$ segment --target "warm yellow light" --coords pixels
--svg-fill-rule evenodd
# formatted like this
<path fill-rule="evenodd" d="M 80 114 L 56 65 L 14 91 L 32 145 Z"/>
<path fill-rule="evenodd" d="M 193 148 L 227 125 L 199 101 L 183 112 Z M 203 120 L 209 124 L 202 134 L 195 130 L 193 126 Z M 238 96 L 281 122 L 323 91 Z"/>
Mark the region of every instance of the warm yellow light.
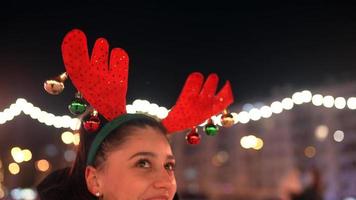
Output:
<path fill-rule="evenodd" d="M 15 157 L 17 153 L 21 152 L 22 151 L 21 148 L 17 147 L 13 147 L 11 150 L 11 153 L 12 157 Z"/>
<path fill-rule="evenodd" d="M 306 157 L 311 158 L 315 156 L 316 155 L 316 151 L 315 147 L 311 146 L 309 146 L 305 148 L 304 153 Z"/>
<path fill-rule="evenodd" d="M 316 128 L 315 132 L 315 136 L 318 140 L 322 141 L 325 140 L 328 135 L 329 131 L 328 127 L 324 125 L 320 125 Z"/>
<path fill-rule="evenodd" d="M 15 147 L 11 149 L 11 154 L 15 162 L 19 163 L 23 162 L 25 158 L 24 155 L 23 151 L 18 147 Z"/>
<path fill-rule="evenodd" d="M 49 170 L 50 166 L 50 164 L 47 160 L 43 159 L 38 161 L 37 160 L 36 167 L 37 169 L 42 172 L 47 172 L 45 171 Z"/>
<path fill-rule="evenodd" d="M 78 133 L 74 134 L 73 144 L 75 145 L 79 145 L 80 141 L 80 135 L 81 134 Z"/>
<path fill-rule="evenodd" d="M 248 142 L 247 136 L 245 136 L 241 138 L 240 143 L 242 147 L 246 149 L 250 148 Z"/>
<path fill-rule="evenodd" d="M 256 146 L 257 141 L 257 137 L 256 137 L 253 135 L 248 135 L 250 136 L 245 136 L 241 138 L 240 143 L 242 147 L 246 149 L 253 148 Z"/>
<path fill-rule="evenodd" d="M 258 150 L 262 149 L 262 148 L 264 144 L 263 140 L 260 138 L 256 138 L 256 143 L 254 147 L 252 147 L 256 150 Z"/>
<path fill-rule="evenodd" d="M 253 135 L 249 135 L 248 137 L 247 135 L 248 141 L 248 145 L 250 148 L 254 148 L 252 147 L 256 146 L 257 141 L 257 137 Z"/>
<path fill-rule="evenodd" d="M 68 131 L 64 132 L 63 132 L 61 136 L 61 138 L 63 142 L 63 143 L 67 144 L 71 144 L 73 142 L 74 138 L 74 137 L 72 133 Z"/>
<path fill-rule="evenodd" d="M 22 151 L 22 153 L 24 156 L 24 161 L 30 161 L 32 158 L 32 154 L 30 150 L 26 149 Z"/>
<path fill-rule="evenodd" d="M 20 172 L 20 168 L 18 164 L 16 163 L 10 163 L 8 167 L 9 172 L 14 175 L 18 174 Z"/>

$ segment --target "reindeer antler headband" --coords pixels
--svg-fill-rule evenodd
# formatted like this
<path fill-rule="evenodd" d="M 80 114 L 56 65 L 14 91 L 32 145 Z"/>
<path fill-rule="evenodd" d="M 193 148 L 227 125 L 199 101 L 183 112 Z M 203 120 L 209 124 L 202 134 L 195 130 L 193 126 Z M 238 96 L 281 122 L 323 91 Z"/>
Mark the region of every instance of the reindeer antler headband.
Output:
<path fill-rule="evenodd" d="M 75 29 L 66 34 L 62 44 L 62 54 L 67 74 L 71 79 L 74 85 L 91 106 L 95 108 L 99 113 L 110 122 L 103 127 L 97 135 L 94 141 L 89 154 L 88 164 L 92 164 L 93 159 L 100 144 L 110 132 L 125 121 L 124 116 L 128 119 L 135 117 L 126 113 L 126 95 L 128 83 L 128 78 L 129 58 L 126 52 L 120 48 L 114 48 L 109 55 L 109 45 L 106 39 L 102 38 L 97 39 L 92 51 L 91 58 L 89 55 L 86 36 L 82 31 Z M 210 74 L 205 82 L 202 73 L 195 72 L 189 75 L 178 99 L 175 105 L 170 111 L 167 117 L 162 120 L 162 124 L 165 126 L 169 133 L 172 133 L 194 127 L 222 111 L 233 102 L 233 94 L 228 80 L 221 90 L 216 94 L 218 82 L 218 76 L 215 74 Z"/>

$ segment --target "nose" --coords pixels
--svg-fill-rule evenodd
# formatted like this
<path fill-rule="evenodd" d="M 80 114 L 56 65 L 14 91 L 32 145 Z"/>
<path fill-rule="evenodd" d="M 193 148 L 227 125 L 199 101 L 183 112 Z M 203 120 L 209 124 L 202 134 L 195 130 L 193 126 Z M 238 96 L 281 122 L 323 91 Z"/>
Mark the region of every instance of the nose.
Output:
<path fill-rule="evenodd" d="M 166 172 L 168 171 L 164 169 L 162 170 L 161 170 L 157 173 L 156 178 L 154 183 L 154 187 L 158 189 L 166 189 L 168 190 L 173 188 L 176 187 L 176 182 L 175 178 L 174 173 Z"/>

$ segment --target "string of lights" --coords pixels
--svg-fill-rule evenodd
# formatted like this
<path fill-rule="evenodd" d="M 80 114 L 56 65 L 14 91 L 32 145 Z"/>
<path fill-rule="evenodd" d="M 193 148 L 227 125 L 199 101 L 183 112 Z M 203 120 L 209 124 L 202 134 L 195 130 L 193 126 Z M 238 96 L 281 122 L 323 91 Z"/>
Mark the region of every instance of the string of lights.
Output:
<path fill-rule="evenodd" d="M 264 105 L 259 107 L 250 107 L 250 109 L 242 111 L 238 113 L 232 112 L 234 119 L 234 123 L 247 123 L 251 120 L 256 121 L 263 118 L 268 118 L 275 114 L 279 114 L 286 110 L 294 109 L 294 105 L 299 105 L 309 103 L 318 107 L 323 106 L 327 108 L 345 109 L 356 110 L 356 97 L 349 97 L 347 100 L 343 97 L 323 96 L 319 94 L 312 95 L 311 91 L 305 90 L 303 91 L 294 93 L 291 97 L 284 98 L 280 101 L 274 101 L 268 106 Z M 57 128 L 70 128 L 75 131 L 80 127 L 81 120 L 77 118 L 72 118 L 66 115 L 62 116 L 56 116 L 41 109 L 28 102 L 24 98 L 20 98 L 13 104 L 0 113 L 0 125 L 23 113 L 49 126 L 53 126 Z M 168 114 L 169 110 L 164 107 L 159 106 L 146 100 L 137 99 L 132 104 L 128 104 L 126 108 L 128 113 L 137 113 L 135 112 L 147 113 L 161 119 L 165 118 Z M 11 147 L 11 154 L 14 161 L 8 164 L 8 171 L 14 176 L 20 173 L 21 163 L 31 161 L 32 157 L 32 153 L 30 149 L 23 149 L 19 147 Z M 264 145 L 263 139 L 252 135 L 242 136 L 240 140 L 241 147 L 245 149 L 252 149 L 257 151 L 262 149 Z M 66 131 L 61 134 L 62 143 L 78 145 L 80 141 L 78 133 Z M 15 199 L 20 199 L 24 196 L 30 196 L 33 200 L 36 195 L 33 189 L 11 189 L 11 195 Z M 213 166 L 219 166 L 226 162 L 229 157 L 228 153 L 224 152 L 218 152 L 212 159 Z M 329 132 L 329 128 L 324 125 L 319 125 L 315 131 L 315 137 L 321 141 L 325 140 Z M 47 160 L 43 159 L 34 162 L 36 169 L 40 172 L 45 172 L 49 170 L 52 164 Z M 315 146 L 308 146 L 304 150 L 305 157 L 312 158 L 317 154 Z M 344 132 L 340 130 L 336 130 L 333 135 L 334 142 L 342 142 L 344 139 Z M 75 154 L 72 150 L 67 150 L 64 156 L 68 162 L 73 161 Z M 0 159 L 0 197 L 5 195 L 5 189 L 1 186 L 2 176 L 2 164 Z M 215 124 L 221 125 L 221 115 L 211 117 Z M 204 126 L 205 123 L 200 126 Z"/>
<path fill-rule="evenodd" d="M 279 101 L 275 101 L 270 104 L 270 106 L 264 104 L 260 107 L 250 107 L 250 109 L 239 112 L 230 112 L 234 119 L 234 124 L 239 123 L 245 124 L 251 121 L 257 121 L 263 118 L 268 118 L 275 114 L 279 114 L 284 111 L 293 109 L 295 105 L 300 105 L 310 103 L 317 107 L 325 106 L 323 107 L 328 108 L 345 109 L 356 110 L 356 97 L 351 97 L 347 98 L 343 97 L 336 97 L 329 95 L 313 94 L 308 90 L 304 90 L 299 92 L 295 92 L 291 97 L 286 97 Z M 54 114 L 43 111 L 40 108 L 36 107 L 31 103 L 22 98 L 18 98 L 15 103 L 12 104 L 7 108 L 0 112 L 0 125 L 10 121 L 22 113 L 29 115 L 32 119 L 36 119 L 41 123 L 58 128 L 69 128 L 73 130 L 78 130 L 81 124 L 81 120 L 77 118 L 73 118 L 67 115 L 59 116 L 55 116 Z M 165 118 L 168 114 L 169 110 L 166 108 L 150 102 L 146 100 L 137 99 L 132 104 L 128 104 L 126 107 L 128 113 L 138 113 L 136 112 L 146 113 L 161 119 Z M 213 122 L 221 127 L 221 114 L 212 117 Z M 200 126 L 204 126 L 206 122 L 200 125 Z"/>
<path fill-rule="evenodd" d="M 42 123 L 43 123 L 48 126 L 53 126 L 56 128 L 71 128 L 72 130 L 76 130 L 80 128 L 80 124 L 81 122 L 79 119 L 75 118 L 71 118 L 71 117 L 67 115 L 59 116 L 55 116 L 54 114 L 43 111 L 40 108 L 36 107 L 31 103 L 22 98 L 18 98 L 15 103 L 12 104 L 7 108 L 0 112 L 0 124 L 3 124 L 7 122 L 12 120 L 15 117 L 23 113 L 30 116 L 33 119 L 35 119 Z"/>

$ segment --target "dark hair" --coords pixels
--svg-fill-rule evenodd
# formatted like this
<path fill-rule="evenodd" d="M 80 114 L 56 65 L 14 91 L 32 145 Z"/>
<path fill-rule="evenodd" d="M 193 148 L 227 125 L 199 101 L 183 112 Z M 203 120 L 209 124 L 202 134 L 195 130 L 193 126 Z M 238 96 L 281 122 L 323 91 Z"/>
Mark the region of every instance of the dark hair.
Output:
<path fill-rule="evenodd" d="M 104 140 L 100 146 L 95 157 L 94 163 L 94 167 L 99 168 L 106 161 L 108 154 L 109 153 L 118 148 L 126 141 L 128 137 L 132 136 L 136 129 L 139 128 L 143 129 L 147 127 L 150 127 L 156 129 L 160 132 L 165 135 L 167 131 L 163 125 L 159 122 L 152 118 L 148 118 L 147 117 L 143 118 L 140 118 L 132 120 L 129 121 L 121 125 L 108 135 Z"/>
<path fill-rule="evenodd" d="M 62 198 L 65 199 L 96 199 L 96 197 L 88 191 L 85 178 L 85 170 L 87 165 L 86 163 L 89 150 L 92 143 L 96 135 L 95 133 L 88 133 L 81 129 L 80 136 L 80 143 L 77 149 L 77 153 L 75 161 L 70 169 L 67 168 L 65 173 L 60 173 L 62 177 L 61 178 L 60 188 L 56 188 L 56 189 L 49 185 L 51 181 L 49 181 L 47 177 L 38 187 L 39 193 L 41 199 L 46 199 L 51 191 L 47 191 L 50 187 L 53 191 L 51 192 L 63 192 L 63 188 L 66 188 L 70 198 Z M 153 118 L 147 117 L 140 118 L 136 118 L 128 121 L 122 124 L 109 134 L 101 144 L 97 153 L 95 157 L 94 167 L 100 167 L 104 163 L 106 159 L 108 154 L 120 146 L 126 141 L 128 137 L 132 135 L 132 132 L 138 128 L 143 128 L 150 127 L 159 130 L 164 136 L 167 132 L 164 126 L 159 122 Z M 57 172 L 52 174 L 58 174 Z M 54 179 L 58 180 L 58 177 Z"/>

